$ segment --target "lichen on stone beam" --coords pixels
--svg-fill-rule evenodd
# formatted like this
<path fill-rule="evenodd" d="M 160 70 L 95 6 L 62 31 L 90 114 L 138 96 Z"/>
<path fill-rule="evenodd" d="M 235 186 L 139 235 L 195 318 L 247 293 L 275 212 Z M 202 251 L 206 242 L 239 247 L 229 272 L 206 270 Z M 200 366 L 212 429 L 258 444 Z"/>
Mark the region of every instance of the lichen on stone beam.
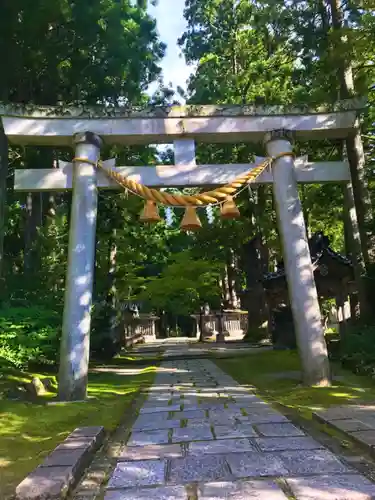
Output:
<path fill-rule="evenodd" d="M 220 116 L 224 117 L 239 116 L 261 116 L 315 114 L 331 112 L 357 111 L 361 112 L 366 107 L 367 99 L 360 97 L 339 101 L 335 103 L 322 103 L 315 105 L 258 105 L 254 104 L 234 105 L 227 104 L 215 105 L 160 106 L 141 107 L 125 106 L 102 105 L 90 106 L 85 103 L 68 103 L 55 106 L 47 106 L 32 104 L 0 103 L 0 116 L 12 116 L 42 118 L 65 118 L 69 119 L 76 118 L 168 118 L 201 117 Z"/>

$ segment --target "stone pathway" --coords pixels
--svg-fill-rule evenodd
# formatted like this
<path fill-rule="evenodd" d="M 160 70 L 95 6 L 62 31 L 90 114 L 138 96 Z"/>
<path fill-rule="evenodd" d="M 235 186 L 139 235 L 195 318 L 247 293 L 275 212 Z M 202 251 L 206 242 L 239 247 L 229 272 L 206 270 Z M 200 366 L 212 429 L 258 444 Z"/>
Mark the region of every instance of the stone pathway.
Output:
<path fill-rule="evenodd" d="M 284 416 L 254 395 L 249 387 L 241 386 L 209 360 L 183 360 L 164 363 L 133 426 L 128 442 L 117 453 L 117 464 L 106 487 L 104 500 L 135 500 L 152 499 L 175 500 L 217 500 L 221 499 L 244 500 L 250 499 L 265 500 L 364 500 L 375 499 L 375 485 L 294 425 Z"/>

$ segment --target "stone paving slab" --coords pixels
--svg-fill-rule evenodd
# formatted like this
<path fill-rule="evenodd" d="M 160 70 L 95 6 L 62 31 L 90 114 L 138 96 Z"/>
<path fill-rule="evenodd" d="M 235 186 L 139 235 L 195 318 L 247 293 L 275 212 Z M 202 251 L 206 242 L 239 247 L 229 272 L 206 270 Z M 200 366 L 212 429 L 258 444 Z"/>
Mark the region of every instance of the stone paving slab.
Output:
<path fill-rule="evenodd" d="M 133 429 L 139 431 L 165 430 L 177 428 L 181 427 L 181 421 L 176 419 L 172 420 L 172 419 L 167 420 L 167 419 L 162 420 L 154 419 L 147 417 L 146 419 L 142 419 L 139 417 L 133 426 Z M 144 415 L 141 416 L 144 417 Z"/>
<path fill-rule="evenodd" d="M 143 414 L 139 415 L 135 423 L 135 428 L 141 428 L 145 425 L 147 425 L 151 423 L 152 422 L 163 422 L 169 418 L 169 413 L 163 412 L 161 413 L 156 413 L 152 414 L 152 416 L 148 414 Z"/>
<path fill-rule="evenodd" d="M 367 479 L 359 475 L 350 475 L 330 476 L 323 476 L 295 478 L 285 480 L 295 496 L 297 500 L 371 500 L 375 499 L 375 485 Z"/>
<path fill-rule="evenodd" d="M 234 453 L 226 456 L 226 460 L 234 476 L 238 478 L 250 477 L 279 476 L 288 475 L 288 470 L 284 465 L 281 459 L 275 455 L 256 452 L 248 452 L 244 453 Z"/>
<path fill-rule="evenodd" d="M 255 406 L 268 407 L 271 411 L 271 407 L 257 397 L 255 396 L 245 396 L 241 397 L 236 395 L 233 402 L 229 402 L 228 405 L 227 405 L 229 409 L 233 408 L 234 409 L 240 407 L 240 408 L 251 407 Z"/>
<path fill-rule="evenodd" d="M 215 401 L 207 402 L 203 402 L 198 405 L 197 404 L 197 409 L 210 410 L 222 410 L 226 409 L 225 404 L 223 401 L 219 400 Z"/>
<path fill-rule="evenodd" d="M 276 455 L 284 465 L 289 472 L 295 475 L 306 474 L 325 474 L 329 473 L 336 474 L 350 473 L 352 471 L 345 465 L 334 455 L 329 450 L 316 450 L 312 451 L 308 450 L 304 451 L 288 451 L 279 453 Z"/>
<path fill-rule="evenodd" d="M 108 488 L 118 489 L 120 488 L 144 486 L 149 485 L 159 485 L 164 483 L 165 479 L 166 464 L 165 461 L 159 460 L 147 460 L 149 461 L 127 462 L 119 462 L 116 467 L 108 484 Z"/>
<path fill-rule="evenodd" d="M 233 419 L 238 418 L 244 416 L 239 408 L 235 410 L 223 409 L 217 409 L 209 410 L 209 418 L 212 419 L 219 421 L 223 418 L 228 419 Z"/>
<path fill-rule="evenodd" d="M 167 444 L 169 441 L 169 434 L 168 430 L 156 430 L 152 431 L 147 431 L 141 432 L 137 431 L 133 431 L 128 442 L 128 446 L 142 446 L 162 444 Z"/>
<path fill-rule="evenodd" d="M 242 415 L 241 420 L 246 421 L 252 424 L 257 424 L 278 423 L 289 422 L 285 416 L 273 411 L 265 411 L 252 408 L 243 408 L 247 415 Z"/>
<path fill-rule="evenodd" d="M 257 431 L 262 435 L 266 437 L 282 437 L 301 436 L 305 436 L 305 433 L 300 429 L 290 423 L 272 423 L 268 424 L 260 424 L 256 425 Z"/>
<path fill-rule="evenodd" d="M 180 484 L 201 481 L 210 481 L 220 479 L 229 479 L 230 477 L 226 462 L 222 456 L 210 455 L 205 455 L 202 457 L 189 456 L 182 459 L 171 459 L 169 481 L 172 483 L 176 483 Z"/>
<path fill-rule="evenodd" d="M 257 445 L 261 451 L 268 452 L 276 451 L 299 450 L 306 450 L 321 449 L 325 447 L 313 439 L 307 436 L 305 437 L 286 437 L 278 438 L 280 437 L 270 438 L 257 438 L 254 440 Z"/>
<path fill-rule="evenodd" d="M 180 398 L 180 403 L 184 405 L 184 409 L 200 409 L 197 397 L 193 398 L 194 397 L 185 397 L 181 399 Z"/>
<path fill-rule="evenodd" d="M 247 481 L 225 482 L 217 482 L 205 484 L 200 487 L 198 491 L 198 500 L 246 500 L 250 499 L 257 500 L 287 500 L 287 498 L 280 488 L 274 483 L 266 481 Z"/>
<path fill-rule="evenodd" d="M 188 495 L 185 488 L 182 486 L 166 486 L 168 487 L 145 488 L 140 489 L 124 490 L 110 491 L 105 495 L 104 500 L 148 500 L 152 499 L 165 500 L 188 500 Z"/>
<path fill-rule="evenodd" d="M 205 410 L 185 410 L 183 411 L 176 411 L 173 415 L 173 419 L 184 419 L 201 418 L 205 418 L 206 415 Z"/>
<path fill-rule="evenodd" d="M 160 406 L 164 407 L 170 405 L 169 401 L 173 398 L 173 393 L 169 392 L 161 394 L 157 394 L 151 393 L 153 394 L 149 395 L 142 407 L 143 409 L 147 408 L 151 408 L 155 407 Z"/>
<path fill-rule="evenodd" d="M 120 461 L 147 460 L 153 459 L 174 458 L 182 458 L 184 454 L 181 444 L 167 444 L 165 445 L 156 445 L 140 446 L 132 447 L 126 446 L 122 447 L 116 455 L 117 459 Z"/>
<path fill-rule="evenodd" d="M 226 426 L 214 425 L 214 431 L 216 438 L 237 438 L 254 437 L 258 435 L 253 428 L 249 425 L 243 425 L 240 424 L 231 426 Z"/>
<path fill-rule="evenodd" d="M 184 442 L 196 441 L 201 440 L 208 440 L 213 439 L 213 434 L 212 434 L 210 426 L 206 426 L 186 427 L 173 430 L 172 441 L 173 443 Z"/>
<path fill-rule="evenodd" d="M 215 426 L 221 426 L 232 427 L 242 422 L 240 422 L 233 416 L 234 417 L 229 416 L 225 413 L 222 417 L 216 416 L 209 416 L 208 419 L 211 424 Z M 189 426 L 191 421 L 192 422 L 192 426 L 196 420 L 197 419 L 195 419 L 187 421 Z"/>
<path fill-rule="evenodd" d="M 249 439 L 243 438 L 241 439 L 224 439 L 212 441 L 199 441 L 190 443 L 187 451 L 189 455 L 194 455 L 199 456 L 203 454 L 223 454 L 231 452 L 235 452 L 256 451 L 255 445 L 251 443 Z"/>
<path fill-rule="evenodd" d="M 176 404 L 172 405 L 168 405 L 157 407 L 151 406 L 147 406 L 140 409 L 140 414 L 146 414 L 164 412 L 179 411 L 180 409 L 180 404 Z"/>
<path fill-rule="evenodd" d="M 207 427 L 207 426 L 211 427 L 216 422 L 211 419 L 207 418 L 203 418 L 205 419 L 190 419 L 185 421 L 186 423 L 186 427 Z M 230 426 L 234 425 L 234 420 L 231 420 L 227 419 L 229 420 L 224 420 L 225 425 Z"/>

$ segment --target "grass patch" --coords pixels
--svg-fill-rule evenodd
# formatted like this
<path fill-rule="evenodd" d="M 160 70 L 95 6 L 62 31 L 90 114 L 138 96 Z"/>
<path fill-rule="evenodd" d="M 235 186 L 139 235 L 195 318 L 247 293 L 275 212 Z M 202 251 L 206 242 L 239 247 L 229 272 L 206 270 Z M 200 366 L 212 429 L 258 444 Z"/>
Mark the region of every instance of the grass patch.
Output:
<path fill-rule="evenodd" d="M 29 473 L 42 462 L 49 453 L 78 426 L 92 426 L 101 425 L 105 427 L 107 431 L 113 431 L 123 419 L 125 411 L 141 388 L 152 383 L 155 367 L 149 367 L 145 369 L 140 369 L 134 374 L 135 369 L 128 375 L 125 368 L 118 373 L 105 371 L 90 373 L 88 394 L 90 398 L 85 402 L 80 403 L 33 404 L 7 400 L 0 400 L 0 498 L 5 499 L 10 497 L 18 483 Z M 7 370 L 2 373 L 0 391 L 6 389 L 13 382 L 29 381 L 35 375 L 42 377 L 49 374 L 34 374 Z M 44 403 L 51 401 L 55 394 L 48 393 L 44 399 Z"/>
<path fill-rule="evenodd" d="M 225 359 L 215 360 L 216 364 L 243 385 L 254 385 L 259 395 L 271 402 L 275 402 L 283 406 L 296 411 L 305 418 L 311 419 L 314 411 L 336 405 L 351 404 L 375 400 L 375 382 L 366 377 L 354 375 L 335 364 L 331 364 L 334 375 L 341 377 L 339 381 L 334 380 L 331 387 L 304 387 L 300 381 L 291 377 L 289 372 L 296 372 L 301 370 L 298 354 L 292 351 L 268 351 L 261 352 L 236 359 Z"/>

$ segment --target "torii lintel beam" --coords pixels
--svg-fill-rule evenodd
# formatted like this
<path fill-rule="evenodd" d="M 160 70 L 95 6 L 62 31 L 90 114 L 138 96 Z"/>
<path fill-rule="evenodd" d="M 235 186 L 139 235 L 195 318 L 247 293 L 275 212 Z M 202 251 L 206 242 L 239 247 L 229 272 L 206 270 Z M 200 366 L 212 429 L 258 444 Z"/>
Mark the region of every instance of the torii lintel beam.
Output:
<path fill-rule="evenodd" d="M 232 181 L 238 176 L 255 167 L 260 161 L 255 164 L 199 165 L 161 165 L 154 167 L 143 166 L 139 167 L 117 167 L 116 170 L 122 174 L 150 187 L 180 187 L 217 186 L 226 184 Z M 50 169 L 29 169 L 15 170 L 15 181 L 14 190 L 19 191 L 62 191 L 72 189 L 73 171 L 72 163 L 60 162 L 60 168 Z M 306 183 L 348 182 L 350 178 L 348 162 L 320 162 L 310 163 L 304 158 L 299 158 L 295 163 L 297 182 Z M 99 169 L 97 175 L 97 186 L 102 189 L 119 189 L 118 184 L 107 176 Z M 272 172 L 268 168 L 253 184 L 269 184 L 273 182 Z M 103 163 L 108 167 L 114 167 L 115 160 L 108 160 Z"/>
<path fill-rule="evenodd" d="M 72 137 L 76 133 L 89 131 L 101 136 L 106 144 L 137 144 L 172 143 L 175 139 L 189 138 L 200 142 L 223 143 L 258 142 L 263 140 L 267 132 L 279 129 L 285 129 L 293 131 L 298 139 L 335 139 L 346 138 L 355 127 L 358 113 L 363 107 L 363 103 L 357 100 L 350 100 L 331 106 L 305 110 L 282 106 L 208 106 L 164 107 L 134 111 L 118 108 L 95 108 L 95 109 L 40 107 L 33 111 L 26 108 L 0 106 L 0 111 L 5 133 L 10 141 L 17 144 L 60 146 L 72 145 Z"/>

